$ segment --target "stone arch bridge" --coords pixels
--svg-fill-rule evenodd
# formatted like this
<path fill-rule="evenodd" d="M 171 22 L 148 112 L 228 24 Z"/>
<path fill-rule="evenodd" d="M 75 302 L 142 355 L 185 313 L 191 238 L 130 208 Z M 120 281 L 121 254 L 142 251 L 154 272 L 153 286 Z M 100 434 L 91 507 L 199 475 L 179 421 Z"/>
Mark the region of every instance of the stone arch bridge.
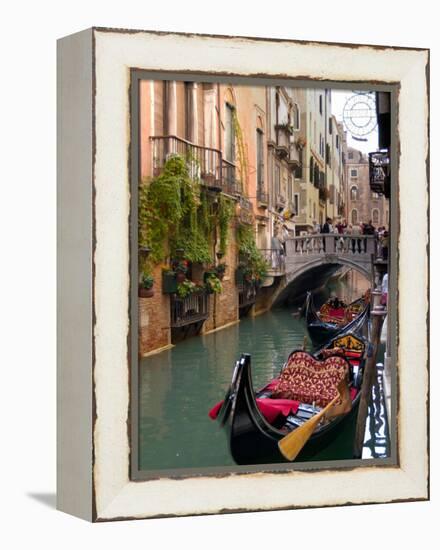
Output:
<path fill-rule="evenodd" d="M 371 281 L 374 275 L 374 262 L 377 252 L 377 242 L 374 235 L 362 235 L 356 236 L 332 234 L 314 234 L 287 239 L 285 243 L 285 254 L 278 250 L 269 250 L 265 251 L 266 258 L 269 264 L 268 283 L 277 285 L 277 289 L 272 295 L 272 303 L 281 302 L 287 300 L 293 296 L 299 298 L 309 289 L 317 289 L 324 285 L 328 278 L 342 266 L 346 266 L 359 272 Z"/>

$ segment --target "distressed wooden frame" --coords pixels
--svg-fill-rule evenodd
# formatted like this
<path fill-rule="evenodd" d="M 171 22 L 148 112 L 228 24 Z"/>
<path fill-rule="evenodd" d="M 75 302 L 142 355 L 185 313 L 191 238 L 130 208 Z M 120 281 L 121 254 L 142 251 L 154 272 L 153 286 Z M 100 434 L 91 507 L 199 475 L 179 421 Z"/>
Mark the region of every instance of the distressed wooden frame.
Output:
<path fill-rule="evenodd" d="M 427 329 L 428 307 L 428 86 L 429 54 L 427 50 L 335 44 L 308 43 L 295 41 L 130 31 L 95 28 L 61 39 L 58 48 L 59 147 L 58 180 L 59 245 L 58 252 L 59 347 L 58 352 L 58 508 L 92 521 L 306 507 L 429 499 L 428 408 L 429 382 Z M 130 476 L 130 306 L 130 86 L 132 69 L 213 75 L 342 82 L 396 86 L 398 90 L 398 116 L 399 144 L 398 271 L 399 307 L 396 320 L 399 331 L 397 354 L 398 374 L 398 463 L 337 469 L 276 471 L 135 480 Z"/>

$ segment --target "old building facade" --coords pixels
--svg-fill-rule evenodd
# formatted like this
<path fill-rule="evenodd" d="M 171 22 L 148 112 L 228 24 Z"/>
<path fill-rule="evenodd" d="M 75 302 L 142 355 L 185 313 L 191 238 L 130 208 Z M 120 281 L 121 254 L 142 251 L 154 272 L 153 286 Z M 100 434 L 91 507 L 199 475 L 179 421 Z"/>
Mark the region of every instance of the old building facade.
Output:
<path fill-rule="evenodd" d="M 347 222 L 351 224 L 359 224 L 366 223 L 371 221 L 375 228 L 384 226 L 388 228 L 389 208 L 389 202 L 384 196 L 372 191 L 370 188 L 369 167 L 368 156 L 357 150 L 351 147 L 347 147 L 347 156 L 345 169 L 347 186 L 346 193 L 346 210 Z"/>
<path fill-rule="evenodd" d="M 140 85 L 140 178 L 145 185 L 162 174 L 169 159 L 178 156 L 184 159 L 190 176 L 199 181 L 213 218 L 224 197 L 233 207 L 233 217 L 228 221 L 227 246 L 223 251 L 218 227 L 209 239 L 210 265 L 191 262 L 186 277 L 201 287 L 209 274 L 223 267 L 220 292 L 205 294 L 201 293 L 182 298 L 167 290 L 164 275 L 178 261 L 169 256 L 151 266 L 151 275 L 154 280 L 154 292 L 148 297 L 139 297 L 139 326 L 141 355 L 164 349 L 185 336 L 219 329 L 237 322 L 245 312 L 263 311 L 269 303 L 274 282 L 284 275 L 282 244 L 285 239 L 313 229 L 327 218 L 341 217 L 347 204 L 344 162 L 345 135 L 342 126 L 331 113 L 331 91 L 326 89 L 307 89 L 278 86 L 267 87 L 197 82 L 143 80 Z M 245 283 L 240 273 L 250 256 L 258 263 L 254 244 L 265 263 L 271 287 L 260 282 Z M 238 234 L 246 234 L 246 246 L 240 245 Z M 184 261 L 186 252 L 183 248 L 181 252 Z"/>

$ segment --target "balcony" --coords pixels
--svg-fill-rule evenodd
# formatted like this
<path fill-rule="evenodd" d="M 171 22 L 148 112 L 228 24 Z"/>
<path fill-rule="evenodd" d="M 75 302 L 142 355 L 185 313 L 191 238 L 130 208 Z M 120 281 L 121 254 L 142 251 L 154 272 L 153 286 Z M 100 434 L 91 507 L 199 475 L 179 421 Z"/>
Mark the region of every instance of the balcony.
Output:
<path fill-rule="evenodd" d="M 233 195 L 240 193 L 240 185 L 236 178 L 237 171 L 235 164 L 230 162 L 225 159 L 222 159 L 222 191 L 228 194 Z"/>
<path fill-rule="evenodd" d="M 381 151 L 379 152 L 373 152 L 369 153 L 369 166 L 370 188 L 372 192 L 383 194 L 388 198 L 390 193 L 390 160 L 387 152 Z"/>
<path fill-rule="evenodd" d="M 257 189 L 257 196 L 258 206 L 262 208 L 267 208 L 269 204 L 269 198 L 268 194 L 264 189 L 264 188 L 259 186 Z"/>
<path fill-rule="evenodd" d="M 290 168 L 294 170 L 299 166 L 301 161 L 300 157 L 300 153 L 295 143 L 293 135 L 294 129 L 286 124 L 275 125 L 276 137 L 276 143 L 272 143 L 275 149 L 275 152 L 279 159 L 286 161 Z"/>
<path fill-rule="evenodd" d="M 281 210 L 282 210 L 285 208 L 286 204 L 286 198 L 282 195 L 281 194 L 277 194 L 275 198 L 275 205 L 276 209 Z"/>
<path fill-rule="evenodd" d="M 152 173 L 153 177 L 159 176 L 167 160 L 175 154 L 187 159 L 187 165 L 190 177 L 196 179 L 200 179 L 202 184 L 212 190 L 220 192 L 221 191 L 230 194 L 234 194 L 238 192 L 238 188 L 236 178 L 236 169 L 235 165 L 222 158 L 222 151 L 215 149 L 196 145 L 176 136 L 152 136 L 150 138 L 152 145 Z"/>
<path fill-rule="evenodd" d="M 205 292 L 198 292 L 190 295 L 185 298 L 180 298 L 174 294 L 170 295 L 171 327 L 176 328 L 182 327 L 190 324 L 203 322 L 209 317 L 209 295 Z"/>
<path fill-rule="evenodd" d="M 239 288 L 239 304 L 240 316 L 244 315 L 243 314 L 243 310 L 248 310 L 256 301 L 257 293 L 257 289 L 253 283 L 246 283 Z"/>

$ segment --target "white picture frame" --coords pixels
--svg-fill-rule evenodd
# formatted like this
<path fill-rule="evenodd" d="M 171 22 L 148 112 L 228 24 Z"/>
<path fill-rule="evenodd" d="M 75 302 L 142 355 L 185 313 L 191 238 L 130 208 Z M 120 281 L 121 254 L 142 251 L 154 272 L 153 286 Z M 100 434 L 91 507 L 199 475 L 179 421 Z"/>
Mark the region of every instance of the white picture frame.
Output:
<path fill-rule="evenodd" d="M 93 28 L 58 41 L 58 87 L 59 109 L 58 138 L 58 224 L 58 509 L 92 521 L 220 513 L 429 499 L 428 414 L 429 382 L 427 333 L 428 297 L 428 120 L 429 50 L 200 35 Z M 398 464 L 369 467 L 362 464 L 353 468 L 235 473 L 227 475 L 197 475 L 180 479 L 131 480 L 130 475 L 130 301 L 130 70 L 207 73 L 221 77 L 236 76 L 358 83 L 392 84 L 398 88 L 397 124 L 399 136 L 398 181 L 398 300 L 397 394 L 394 406 L 397 412 Z"/>

